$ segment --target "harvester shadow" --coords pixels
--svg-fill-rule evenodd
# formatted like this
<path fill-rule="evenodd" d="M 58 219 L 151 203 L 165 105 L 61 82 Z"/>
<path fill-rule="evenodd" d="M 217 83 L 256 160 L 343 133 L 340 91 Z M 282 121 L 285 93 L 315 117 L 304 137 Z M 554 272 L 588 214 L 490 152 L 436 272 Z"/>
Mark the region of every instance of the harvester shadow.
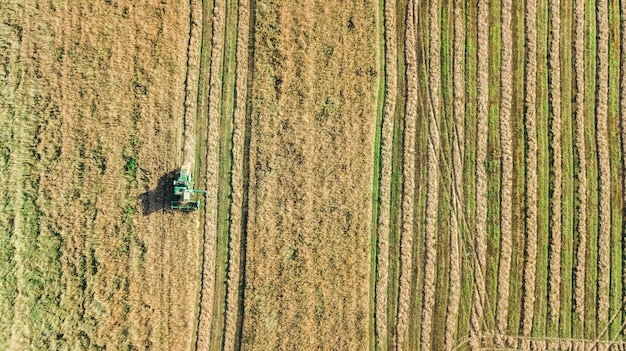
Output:
<path fill-rule="evenodd" d="M 173 182 L 176 178 L 180 170 L 173 170 L 161 176 L 158 181 L 155 189 L 149 190 L 139 195 L 142 205 L 143 211 L 143 215 L 147 216 L 158 211 L 162 213 L 170 210 L 170 202 L 173 197 Z"/>

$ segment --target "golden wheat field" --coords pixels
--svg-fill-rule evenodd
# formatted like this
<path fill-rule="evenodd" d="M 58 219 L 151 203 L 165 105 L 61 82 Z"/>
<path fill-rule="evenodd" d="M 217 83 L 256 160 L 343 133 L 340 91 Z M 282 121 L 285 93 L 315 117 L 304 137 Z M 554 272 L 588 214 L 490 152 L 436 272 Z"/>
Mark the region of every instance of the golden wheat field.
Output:
<path fill-rule="evenodd" d="M 159 350 L 188 351 L 301 350 L 392 351 L 443 350 L 626 350 L 626 0 L 187 0 L 0 0 L 0 350 Z M 174 209 L 174 181 L 184 172 L 192 172 L 200 206 L 194 212 Z"/>

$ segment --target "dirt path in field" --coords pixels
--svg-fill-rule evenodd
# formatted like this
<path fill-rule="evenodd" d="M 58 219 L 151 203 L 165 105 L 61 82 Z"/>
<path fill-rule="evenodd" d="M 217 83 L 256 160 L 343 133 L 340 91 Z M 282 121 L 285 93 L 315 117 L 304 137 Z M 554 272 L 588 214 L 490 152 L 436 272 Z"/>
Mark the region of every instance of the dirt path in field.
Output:
<path fill-rule="evenodd" d="M 245 236 L 245 209 L 247 205 L 245 194 L 247 184 L 246 157 L 247 153 L 246 146 L 246 140 L 249 133 L 246 113 L 247 107 L 250 69 L 252 61 L 251 53 L 249 49 L 250 33 L 250 0 L 240 0 L 238 8 L 238 24 L 237 33 L 235 104 L 233 130 L 232 202 L 230 214 L 229 268 L 227 285 L 226 314 L 224 333 L 224 351 L 237 350 L 236 337 L 242 316 L 240 296 L 244 292 L 240 290 L 243 286 L 242 271 L 244 259 L 242 252 Z"/>
<path fill-rule="evenodd" d="M 396 0 L 385 1 L 384 16 L 384 30 L 386 90 L 383 112 L 381 143 L 381 174 L 379 187 L 380 199 L 380 208 L 377 231 L 378 238 L 378 250 L 376 294 L 376 309 L 375 314 L 376 322 L 377 348 L 382 351 L 387 350 L 388 340 L 387 319 L 388 313 L 389 262 L 389 244 L 392 162 L 393 132 L 394 117 L 396 105 L 397 83 L 397 57 L 396 8 Z"/>
<path fill-rule="evenodd" d="M 476 153 L 476 223 L 475 246 L 476 264 L 474 277 L 476 282 L 471 317 L 471 339 L 470 343 L 473 349 L 477 349 L 482 331 L 482 325 L 486 295 L 485 277 L 486 273 L 487 237 L 487 171 L 486 167 L 488 122 L 488 56 L 489 47 L 488 24 L 489 5 L 488 0 L 478 0 L 478 38 L 477 47 L 478 53 L 477 66 L 477 130 Z"/>
<path fill-rule="evenodd" d="M 525 114 L 525 125 L 527 133 L 527 156 L 526 160 L 527 174 L 526 209 L 526 243 L 523 279 L 524 294 L 523 299 L 522 335 L 529 336 L 532 329 L 534 311 L 535 291 L 535 282 L 537 247 L 537 189 L 538 185 L 537 172 L 537 151 L 538 153 L 536 114 L 536 93 L 537 55 L 536 0 L 528 0 L 526 8 L 526 44 L 527 50 L 525 74 L 526 81 Z"/>
<path fill-rule="evenodd" d="M 397 324 L 397 350 L 406 350 L 405 339 L 409 322 L 410 305 L 411 269 L 413 245 L 414 211 L 416 140 L 417 99 L 418 95 L 416 41 L 414 0 L 408 0 L 407 5 L 406 36 L 405 54 L 406 58 L 407 90 L 406 111 L 404 130 L 403 177 L 403 186 L 401 212 L 402 211 L 400 241 L 400 273 L 399 296 Z"/>
<path fill-rule="evenodd" d="M 428 73 L 430 109 L 428 124 L 427 169 L 427 189 L 425 235 L 425 242 L 423 304 L 421 322 L 421 347 L 427 350 L 431 349 L 433 311 L 435 306 L 435 290 L 436 276 L 435 272 L 437 259 L 437 218 L 439 187 L 439 158 L 440 140 L 438 126 L 440 115 L 440 81 L 441 77 L 440 66 L 440 30 L 439 26 L 441 9 L 438 0 L 430 2 L 429 17 L 429 60 Z"/>
<path fill-rule="evenodd" d="M 561 210 L 562 196 L 562 168 L 561 123 L 561 88 L 560 65 L 560 0 L 550 0 L 550 10 L 551 14 L 549 47 L 550 103 L 552 111 L 551 139 L 552 159 L 552 169 L 554 176 L 551 203 L 551 233 L 549 267 L 549 285 L 548 302 L 551 322 L 557 324 L 560 307 L 561 275 L 561 249 L 562 215 Z"/>
<path fill-rule="evenodd" d="M 513 85 L 512 78 L 513 74 L 512 69 L 513 46 L 512 31 L 512 0 L 502 0 L 502 27 L 501 31 L 502 41 L 501 88 L 500 132 L 502 155 L 501 215 L 500 221 L 501 225 L 500 261 L 498 271 L 498 292 L 496 326 L 498 333 L 505 334 L 507 329 L 509 294 L 509 285 L 512 249 L 512 204 L 513 150 L 511 124 L 512 94 Z"/>
<path fill-rule="evenodd" d="M 577 190 L 577 196 L 579 203 L 577 215 L 579 239 L 576 256 L 577 258 L 577 263 L 575 271 L 575 288 L 574 293 L 575 305 L 575 309 L 580 322 L 584 321 L 585 282 L 586 249 L 587 217 L 587 188 L 585 138 L 585 126 L 584 103 L 585 98 L 584 75 L 584 41 L 585 25 L 584 18 L 585 0 L 577 0 L 575 3 L 575 32 L 574 49 L 575 87 L 575 105 L 574 109 L 575 119 L 575 144 L 576 154 L 579 162 L 577 178 L 579 183 Z"/>
<path fill-rule="evenodd" d="M 215 1 L 213 9 L 213 22 L 212 27 L 210 80 L 208 102 L 207 151 L 205 163 L 206 168 L 205 175 L 207 192 L 206 197 L 202 256 L 202 279 L 196 343 L 196 350 L 208 350 L 210 343 L 212 330 L 211 329 L 215 302 L 214 298 L 216 259 L 217 216 L 218 184 L 218 174 L 219 162 L 218 158 L 219 146 L 219 129 L 220 111 L 219 106 L 221 98 L 221 72 L 224 42 L 225 14 L 224 1 Z"/>
<path fill-rule="evenodd" d="M 454 126 L 452 158 L 453 175 L 452 206 L 450 230 L 450 280 L 447 313 L 445 325 L 444 344 L 446 350 L 452 350 L 455 343 L 454 336 L 457 326 L 457 320 L 459 311 L 461 280 L 461 243 L 459 215 L 464 205 L 461 195 L 463 187 L 463 161 L 465 157 L 464 148 L 465 138 L 464 134 L 465 114 L 465 71 L 464 67 L 465 53 L 465 37 L 463 0 L 454 0 L 454 31 L 453 48 L 454 54 L 453 63 L 454 67 L 453 74 L 454 87 L 453 92 L 453 100 Z"/>
<path fill-rule="evenodd" d="M 598 262 L 598 306 L 597 317 L 599 326 L 607 323 L 609 316 L 610 247 L 611 235 L 611 206 L 610 161 L 608 139 L 608 67 L 609 63 L 608 42 L 609 31 L 608 14 L 608 0 L 601 0 L 597 2 L 598 55 L 597 80 L 596 132 L 599 168 L 599 211 Z"/>

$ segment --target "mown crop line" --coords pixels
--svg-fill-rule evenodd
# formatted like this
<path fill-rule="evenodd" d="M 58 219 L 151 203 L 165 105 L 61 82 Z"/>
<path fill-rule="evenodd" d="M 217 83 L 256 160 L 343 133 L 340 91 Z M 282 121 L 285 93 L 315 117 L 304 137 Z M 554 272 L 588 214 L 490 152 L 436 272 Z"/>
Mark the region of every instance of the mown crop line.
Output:
<path fill-rule="evenodd" d="M 396 7 L 395 0 L 386 0 L 384 4 L 384 48 L 383 52 L 379 54 L 384 58 L 385 86 L 384 100 L 382 108 L 382 123 L 380 145 L 380 157 L 381 167 L 380 182 L 378 190 L 380 210 L 378 214 L 377 233 L 377 260 L 375 290 L 375 349 L 380 350 L 387 350 L 388 341 L 388 333 L 387 329 L 388 321 L 389 253 L 389 242 L 391 207 L 391 193 L 393 153 L 393 135 L 395 107 L 397 90 L 397 74 L 396 70 L 397 64 L 395 16 Z"/>
<path fill-rule="evenodd" d="M 254 71 L 255 67 L 254 52 L 256 39 L 254 30 L 256 23 L 256 0 L 241 0 L 240 9 L 245 8 L 241 4 L 246 2 L 249 6 L 248 11 L 248 30 L 243 31 L 247 37 L 248 41 L 244 48 L 247 52 L 247 66 L 245 90 L 246 91 L 244 131 L 243 132 L 243 151 L 242 160 L 243 164 L 242 175 L 242 194 L 241 207 L 242 213 L 241 218 L 240 271 L 239 283 L 238 306 L 239 313 L 237 317 L 237 322 L 234 343 L 234 350 L 239 351 L 241 348 L 243 328 L 244 316 L 245 311 L 244 306 L 246 274 L 247 233 L 248 213 L 250 170 L 250 149 L 251 127 L 252 99 Z M 241 15 L 245 15 L 244 11 Z"/>

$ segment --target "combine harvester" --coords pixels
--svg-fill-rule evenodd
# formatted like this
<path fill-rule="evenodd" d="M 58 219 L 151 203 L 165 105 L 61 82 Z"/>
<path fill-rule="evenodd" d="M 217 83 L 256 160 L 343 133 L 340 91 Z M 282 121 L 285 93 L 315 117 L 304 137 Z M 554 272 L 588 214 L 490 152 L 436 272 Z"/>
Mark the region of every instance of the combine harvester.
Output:
<path fill-rule="evenodd" d="M 193 185 L 192 174 L 187 169 L 182 168 L 178 179 L 173 181 L 175 201 L 171 201 L 171 209 L 175 209 L 185 211 L 192 211 L 200 209 L 200 201 L 192 199 L 194 193 L 206 194 L 206 190 L 194 190 Z"/>

